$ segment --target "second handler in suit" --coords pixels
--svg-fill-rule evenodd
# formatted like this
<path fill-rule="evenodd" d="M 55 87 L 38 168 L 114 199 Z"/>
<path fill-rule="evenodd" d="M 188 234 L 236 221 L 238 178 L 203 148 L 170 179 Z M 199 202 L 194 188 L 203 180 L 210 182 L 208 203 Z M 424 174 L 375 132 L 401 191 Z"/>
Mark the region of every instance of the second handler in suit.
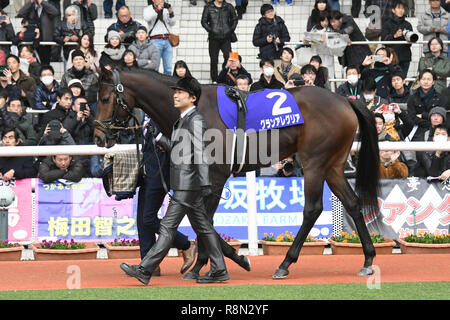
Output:
<path fill-rule="evenodd" d="M 199 240 L 203 240 L 210 259 L 211 270 L 204 275 L 197 278 L 197 283 L 210 283 L 229 280 L 229 278 L 219 240 L 210 219 L 207 215 L 204 204 L 204 196 L 211 193 L 211 182 L 209 172 L 209 166 L 203 156 L 203 152 L 206 146 L 203 137 L 206 130 L 206 123 L 201 114 L 197 111 L 196 106 L 201 94 L 201 85 L 193 78 L 183 78 L 176 83 L 174 97 L 174 106 L 180 111 L 181 117 L 174 125 L 171 140 L 164 136 L 153 126 L 153 133 L 158 144 L 171 153 L 170 172 L 170 182 L 171 188 L 174 192 L 165 215 L 161 221 L 158 240 L 143 259 L 139 265 L 129 265 L 123 262 L 120 266 L 127 275 L 135 277 L 141 282 L 145 284 L 149 283 L 152 273 L 156 269 L 168 252 L 171 246 L 178 227 L 185 215 L 187 215 L 192 227 L 196 233 Z"/>

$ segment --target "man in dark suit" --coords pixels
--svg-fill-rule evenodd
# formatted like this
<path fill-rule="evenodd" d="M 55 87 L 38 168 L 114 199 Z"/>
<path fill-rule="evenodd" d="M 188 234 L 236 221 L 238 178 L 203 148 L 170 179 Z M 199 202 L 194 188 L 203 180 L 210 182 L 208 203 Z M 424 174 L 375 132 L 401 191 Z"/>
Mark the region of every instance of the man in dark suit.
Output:
<path fill-rule="evenodd" d="M 157 128 L 153 126 L 153 133 L 158 144 L 171 153 L 170 172 L 170 185 L 174 192 L 165 216 L 161 221 L 158 239 L 139 265 L 129 265 L 123 262 L 120 266 L 127 275 L 135 277 L 144 284 L 148 284 L 152 273 L 166 256 L 173 242 L 176 231 L 184 216 L 187 215 L 192 226 L 197 235 L 198 239 L 204 243 L 210 259 L 211 270 L 205 275 L 197 278 L 197 283 L 210 283 L 229 280 L 229 278 L 219 240 L 210 219 L 207 215 L 203 198 L 211 193 L 211 182 L 209 172 L 209 166 L 203 158 L 203 152 L 206 146 L 203 137 L 206 130 L 206 124 L 202 116 L 197 110 L 195 105 L 199 100 L 201 93 L 201 85 L 193 78 L 182 78 L 174 88 L 174 105 L 180 112 L 181 116 L 179 120 L 175 122 L 171 140 L 161 134 Z"/>

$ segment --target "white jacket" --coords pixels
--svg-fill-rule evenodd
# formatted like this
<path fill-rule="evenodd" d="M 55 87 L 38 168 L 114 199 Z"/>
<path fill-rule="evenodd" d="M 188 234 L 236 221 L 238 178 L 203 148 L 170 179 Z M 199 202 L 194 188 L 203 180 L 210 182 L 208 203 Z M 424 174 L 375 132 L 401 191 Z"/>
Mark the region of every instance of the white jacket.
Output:
<path fill-rule="evenodd" d="M 163 8 L 163 20 L 165 21 L 166 27 L 160 20 L 156 22 L 157 17 L 157 13 L 152 5 L 148 5 L 144 10 L 143 14 L 143 18 L 148 24 L 149 37 L 153 36 L 172 33 L 171 28 L 175 25 L 176 21 L 175 16 L 171 17 L 169 16 L 169 12 L 167 8 Z"/>

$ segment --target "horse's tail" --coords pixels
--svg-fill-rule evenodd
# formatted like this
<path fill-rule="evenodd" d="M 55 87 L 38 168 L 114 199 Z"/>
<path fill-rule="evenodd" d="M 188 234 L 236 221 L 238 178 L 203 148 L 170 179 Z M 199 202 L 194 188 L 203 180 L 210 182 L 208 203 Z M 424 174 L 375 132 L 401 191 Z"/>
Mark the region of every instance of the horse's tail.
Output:
<path fill-rule="evenodd" d="M 378 212 L 379 207 L 378 203 L 379 185 L 379 162 L 380 164 L 379 154 L 378 137 L 373 113 L 366 108 L 360 107 L 354 101 L 349 100 L 351 106 L 356 114 L 359 123 L 360 147 L 357 165 L 355 189 L 360 201 L 360 204 L 364 210 L 365 207 L 369 211 L 362 211 L 365 213 Z"/>

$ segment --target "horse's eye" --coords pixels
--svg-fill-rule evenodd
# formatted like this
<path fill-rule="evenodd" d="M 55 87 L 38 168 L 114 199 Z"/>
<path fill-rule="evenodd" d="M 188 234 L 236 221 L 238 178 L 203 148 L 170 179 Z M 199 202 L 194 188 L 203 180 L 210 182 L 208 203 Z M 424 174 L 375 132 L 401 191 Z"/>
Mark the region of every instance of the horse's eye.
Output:
<path fill-rule="evenodd" d="M 108 96 L 106 97 L 101 99 L 101 101 L 104 105 L 105 104 L 109 103 L 110 97 Z"/>

